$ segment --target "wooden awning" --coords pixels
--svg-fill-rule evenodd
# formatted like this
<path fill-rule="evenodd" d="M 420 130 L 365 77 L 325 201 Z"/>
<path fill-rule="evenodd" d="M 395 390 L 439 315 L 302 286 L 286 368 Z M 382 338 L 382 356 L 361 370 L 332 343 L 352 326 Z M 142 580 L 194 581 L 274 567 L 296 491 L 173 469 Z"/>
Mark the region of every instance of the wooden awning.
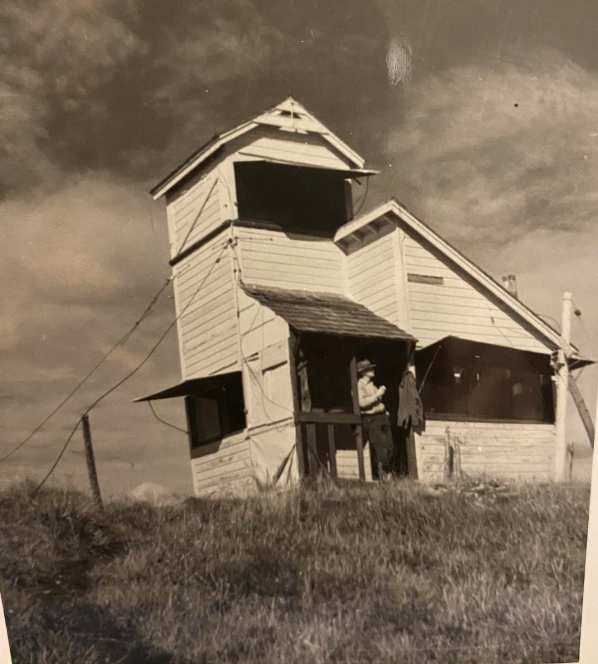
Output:
<path fill-rule="evenodd" d="M 543 355 L 548 355 L 552 352 L 548 349 L 543 353 L 536 351 L 530 351 L 519 348 L 515 348 L 512 346 L 497 344 L 460 337 L 456 335 L 448 335 L 421 347 L 416 350 L 421 351 L 441 344 L 450 341 L 455 341 L 462 344 L 466 343 L 489 347 L 502 348 Z M 595 364 L 595 360 L 581 356 L 574 353 L 567 358 L 568 365 L 570 370 L 577 370 L 590 365 Z"/>
<path fill-rule="evenodd" d="M 234 379 L 240 379 L 241 371 L 227 373 L 190 379 L 171 386 L 150 394 L 136 398 L 134 402 L 150 401 L 170 398 L 204 394 L 224 385 Z"/>
<path fill-rule="evenodd" d="M 269 308 L 288 322 L 290 326 L 299 331 L 362 338 L 371 338 L 396 339 L 416 343 L 416 338 L 385 319 L 379 316 L 365 306 L 347 297 L 337 294 L 290 290 L 243 285 L 243 288 L 247 294 Z"/>

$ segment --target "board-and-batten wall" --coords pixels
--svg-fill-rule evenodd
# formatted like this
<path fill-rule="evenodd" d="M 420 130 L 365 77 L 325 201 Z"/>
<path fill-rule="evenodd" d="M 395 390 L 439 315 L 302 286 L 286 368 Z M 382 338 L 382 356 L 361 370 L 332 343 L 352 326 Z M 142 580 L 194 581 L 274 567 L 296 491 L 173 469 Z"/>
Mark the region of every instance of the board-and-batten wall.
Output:
<path fill-rule="evenodd" d="M 404 234 L 403 247 L 406 273 L 411 274 L 443 278 L 443 284 L 408 282 L 408 291 L 411 331 L 418 338 L 420 346 L 425 346 L 448 335 L 453 335 L 472 340 L 541 353 L 550 352 L 550 348 L 490 300 L 481 290 L 439 258 L 414 237 Z"/>

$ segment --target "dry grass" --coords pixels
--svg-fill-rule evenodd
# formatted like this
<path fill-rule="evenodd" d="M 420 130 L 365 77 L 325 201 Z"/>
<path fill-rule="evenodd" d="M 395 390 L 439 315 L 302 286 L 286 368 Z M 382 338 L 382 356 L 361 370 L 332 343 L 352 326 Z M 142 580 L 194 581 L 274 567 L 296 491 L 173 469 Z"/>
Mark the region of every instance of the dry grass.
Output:
<path fill-rule="evenodd" d="M 383 486 L 340 488 L 329 486 L 281 495 L 264 494 L 245 501 L 188 501 L 178 509 L 115 503 L 99 514 L 83 495 L 47 490 L 33 500 L 27 485 L 0 494 L 0 581 L 15 664 L 79 662 L 173 664 L 212 662 L 373 662 L 490 664 L 577 661 L 589 492 L 587 487 L 526 487 L 509 496 L 473 498 L 453 490 L 435 497 L 408 483 L 390 483 Z"/>

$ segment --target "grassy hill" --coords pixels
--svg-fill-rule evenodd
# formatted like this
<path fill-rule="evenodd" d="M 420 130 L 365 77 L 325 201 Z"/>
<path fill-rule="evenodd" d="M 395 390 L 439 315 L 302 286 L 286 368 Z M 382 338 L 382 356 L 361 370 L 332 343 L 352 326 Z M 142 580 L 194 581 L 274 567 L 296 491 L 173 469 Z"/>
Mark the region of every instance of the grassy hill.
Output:
<path fill-rule="evenodd" d="M 282 495 L 262 494 L 246 501 L 192 499 L 177 507 L 154 507 L 143 504 L 113 503 L 99 513 L 82 494 L 48 490 L 32 499 L 30 486 L 22 485 L 0 493 L 0 584 L 15 664 L 79 662 L 173 664 L 212 662 L 375 662 L 488 664 L 577 661 L 589 493 L 588 486 L 535 486 L 477 493 L 459 487 L 432 493 L 420 486 L 400 482 L 374 486 L 338 488 L 328 485 Z"/>

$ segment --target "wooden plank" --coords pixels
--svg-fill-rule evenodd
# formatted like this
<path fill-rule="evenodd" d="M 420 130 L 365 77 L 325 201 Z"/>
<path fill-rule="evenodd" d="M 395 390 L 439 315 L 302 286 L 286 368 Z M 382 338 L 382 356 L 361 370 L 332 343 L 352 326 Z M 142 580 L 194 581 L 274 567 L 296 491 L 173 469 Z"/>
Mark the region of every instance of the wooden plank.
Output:
<path fill-rule="evenodd" d="M 314 477 L 320 474 L 320 467 L 317 447 L 316 426 L 314 423 L 309 423 L 305 425 L 308 456 L 308 475 Z"/>
<path fill-rule="evenodd" d="M 408 272 L 407 277 L 408 282 L 413 283 L 420 283 L 434 285 L 444 285 L 444 276 L 436 276 L 425 274 L 420 274 Z"/>
<path fill-rule="evenodd" d="M 306 475 L 304 443 L 301 424 L 298 422 L 297 415 L 300 410 L 300 405 L 297 382 L 296 351 L 298 339 L 294 332 L 291 329 L 288 340 L 288 348 L 289 368 L 291 383 L 295 429 L 295 441 L 298 466 L 299 479 L 303 479 Z"/>
<path fill-rule="evenodd" d="M 589 439 L 590 445 L 594 448 L 595 430 L 594 423 L 577 384 L 575 377 L 570 372 L 568 387 L 577 409 Z"/>
<path fill-rule="evenodd" d="M 328 448 L 329 452 L 330 474 L 335 481 L 338 477 L 336 459 L 336 454 L 335 435 L 334 424 L 328 424 Z"/>
<path fill-rule="evenodd" d="M 296 418 L 302 423 L 339 424 L 357 424 L 361 423 L 361 416 L 353 413 L 336 413 L 312 411 L 308 413 L 304 412 L 300 412 Z"/>

